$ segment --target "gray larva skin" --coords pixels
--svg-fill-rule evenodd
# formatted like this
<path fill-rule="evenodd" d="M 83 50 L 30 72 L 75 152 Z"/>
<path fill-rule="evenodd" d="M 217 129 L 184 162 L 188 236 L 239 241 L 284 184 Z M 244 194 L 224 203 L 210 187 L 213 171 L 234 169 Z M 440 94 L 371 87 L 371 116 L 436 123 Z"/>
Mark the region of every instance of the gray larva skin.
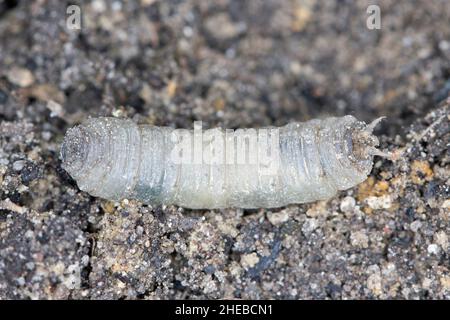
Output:
<path fill-rule="evenodd" d="M 263 164 L 258 162 L 254 164 L 177 164 L 169 159 L 175 144 L 171 138 L 172 128 L 136 124 L 130 120 L 114 118 L 91 118 L 80 125 L 68 130 L 61 148 L 63 167 L 76 181 L 80 189 L 92 195 L 112 200 L 136 199 L 150 205 L 173 204 L 188 208 L 207 209 L 237 207 L 242 208 L 272 208 L 294 203 L 303 203 L 332 198 L 339 190 L 348 189 L 364 181 L 372 169 L 372 159 L 379 141 L 372 133 L 375 122 L 368 126 L 351 116 L 339 118 L 330 118 L 299 123 L 292 123 L 280 128 L 278 150 L 280 163 L 274 175 L 262 174 Z M 220 129 L 209 130 L 221 130 L 220 139 L 225 139 L 224 131 Z"/>

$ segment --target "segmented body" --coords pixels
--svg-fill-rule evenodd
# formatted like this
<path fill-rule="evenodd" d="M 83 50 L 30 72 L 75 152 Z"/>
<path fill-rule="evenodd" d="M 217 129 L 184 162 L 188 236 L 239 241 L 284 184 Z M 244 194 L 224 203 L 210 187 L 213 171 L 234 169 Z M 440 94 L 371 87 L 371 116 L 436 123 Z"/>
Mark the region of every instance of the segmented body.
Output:
<path fill-rule="evenodd" d="M 195 147 L 188 161 L 173 161 L 180 147 L 187 149 L 194 145 L 195 135 L 194 130 L 186 131 L 178 136 L 173 128 L 134 124 L 131 120 L 112 118 L 92 118 L 67 132 L 61 151 L 63 166 L 76 181 L 80 189 L 98 197 L 115 200 L 137 199 L 150 205 L 173 204 L 188 208 L 215 208 L 238 207 L 243 208 L 278 207 L 293 203 L 302 203 L 331 198 L 340 190 L 351 188 L 366 179 L 371 170 L 373 153 L 369 152 L 378 142 L 366 125 L 351 116 L 289 124 L 279 128 L 256 129 L 256 149 L 249 148 L 249 130 L 237 131 L 231 136 L 221 129 L 204 130 L 203 135 L 214 139 L 203 139 L 201 152 L 215 155 L 205 162 L 204 156 L 197 156 Z M 246 159 L 254 161 L 236 161 L 239 155 Z M 266 130 L 264 136 L 261 130 Z"/>

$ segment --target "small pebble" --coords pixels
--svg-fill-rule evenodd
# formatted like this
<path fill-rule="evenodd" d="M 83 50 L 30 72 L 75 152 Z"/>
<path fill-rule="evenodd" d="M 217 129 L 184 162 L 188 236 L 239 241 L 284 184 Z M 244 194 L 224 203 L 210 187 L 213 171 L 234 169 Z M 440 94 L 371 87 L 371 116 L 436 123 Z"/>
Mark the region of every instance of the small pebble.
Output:
<path fill-rule="evenodd" d="M 441 248 L 446 252 L 449 246 L 449 240 L 447 235 L 445 231 L 441 231 L 435 234 L 435 242 L 440 245 Z"/>
<path fill-rule="evenodd" d="M 347 196 L 341 201 L 340 208 L 341 211 L 347 213 L 354 211 L 356 202 L 354 198 L 349 196 Z"/>
<path fill-rule="evenodd" d="M 24 286 L 25 284 L 25 279 L 22 277 L 20 277 L 16 279 L 18 285 L 20 286 Z"/>
<path fill-rule="evenodd" d="M 369 206 L 371 208 L 376 210 L 377 209 L 388 209 L 391 207 L 392 203 L 392 201 L 389 195 L 385 195 L 385 196 L 378 197 L 372 196 L 367 198 L 367 203 Z"/>
<path fill-rule="evenodd" d="M 259 259 L 256 253 L 252 252 L 254 253 L 246 254 L 242 255 L 241 258 L 241 265 L 247 270 L 254 267 L 259 261 Z"/>
<path fill-rule="evenodd" d="M 24 167 L 26 163 L 24 160 L 18 160 L 13 163 L 13 170 L 17 172 L 21 171 Z"/>
<path fill-rule="evenodd" d="M 422 226 L 422 225 L 421 221 L 417 220 L 413 221 L 410 225 L 410 230 L 416 233 L 418 232 L 418 231 Z"/>
<path fill-rule="evenodd" d="M 282 211 L 280 212 L 272 213 L 268 213 L 267 216 L 268 220 L 274 225 L 279 225 L 289 220 L 289 215 L 286 211 Z"/>
<path fill-rule="evenodd" d="M 87 266 L 89 262 L 90 259 L 88 255 L 84 255 L 81 260 L 83 266 Z"/>
<path fill-rule="evenodd" d="M 63 116 L 63 110 L 62 106 L 58 103 L 52 100 L 49 100 L 47 104 L 47 108 L 51 111 L 50 116 L 51 117 L 59 117 Z"/>
<path fill-rule="evenodd" d="M 369 244 L 369 239 L 365 231 L 358 231 L 356 232 L 352 232 L 350 239 L 352 246 L 363 248 L 367 248 Z"/>
<path fill-rule="evenodd" d="M 220 13 L 215 15 L 208 18 L 205 23 L 205 27 L 208 32 L 217 40 L 224 41 L 235 37 L 245 30 L 245 25 L 241 23 L 234 23 L 229 18 L 228 14 Z"/>
<path fill-rule="evenodd" d="M 32 270 L 36 267 L 35 266 L 34 262 L 30 261 L 31 262 L 27 262 L 26 265 L 25 265 L 28 270 Z"/>
<path fill-rule="evenodd" d="M 317 219 L 311 218 L 312 219 L 307 219 L 304 223 L 302 227 L 302 231 L 304 235 L 308 237 L 319 225 L 319 223 Z"/>
<path fill-rule="evenodd" d="M 45 141 L 49 141 L 51 139 L 52 135 L 52 133 L 48 131 L 43 131 L 42 133 L 42 137 Z"/>
<path fill-rule="evenodd" d="M 28 69 L 17 67 L 12 67 L 7 73 L 7 77 L 10 82 L 18 86 L 23 87 L 27 87 L 34 83 L 35 80 L 33 75 Z"/>
<path fill-rule="evenodd" d="M 144 228 L 141 226 L 137 226 L 136 231 L 137 235 L 142 235 L 144 231 Z"/>
<path fill-rule="evenodd" d="M 438 255 L 440 250 L 438 245 L 436 244 L 430 244 L 427 249 L 428 253 L 431 254 Z"/>
<path fill-rule="evenodd" d="M 449 200 L 445 200 L 442 205 L 442 208 L 446 209 L 450 209 L 450 198 Z"/>

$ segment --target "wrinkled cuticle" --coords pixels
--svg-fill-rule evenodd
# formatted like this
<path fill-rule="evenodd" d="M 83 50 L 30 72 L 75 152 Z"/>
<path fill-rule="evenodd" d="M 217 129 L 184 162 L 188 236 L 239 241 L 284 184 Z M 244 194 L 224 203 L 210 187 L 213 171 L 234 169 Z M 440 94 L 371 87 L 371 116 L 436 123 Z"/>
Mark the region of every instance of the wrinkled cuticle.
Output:
<path fill-rule="evenodd" d="M 89 152 L 90 139 L 90 135 L 81 125 L 69 130 L 71 130 L 69 134 L 67 134 L 63 142 L 62 147 L 60 153 L 60 157 L 62 161 L 64 168 L 70 172 L 82 172 L 87 160 Z"/>

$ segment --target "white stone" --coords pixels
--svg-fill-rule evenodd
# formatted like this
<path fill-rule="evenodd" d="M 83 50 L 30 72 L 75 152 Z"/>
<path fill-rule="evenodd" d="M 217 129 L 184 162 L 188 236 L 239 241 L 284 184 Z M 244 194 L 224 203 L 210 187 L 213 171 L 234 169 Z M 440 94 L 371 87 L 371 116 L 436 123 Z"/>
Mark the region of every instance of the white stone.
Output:
<path fill-rule="evenodd" d="M 349 196 L 346 196 L 341 202 L 340 206 L 340 210 L 347 213 L 352 212 L 355 208 L 356 202 L 354 198 Z"/>
<path fill-rule="evenodd" d="M 369 206 L 371 208 L 376 210 L 377 209 L 388 209 L 390 208 L 392 204 L 392 200 L 390 196 L 389 195 L 385 195 L 385 196 L 378 197 L 372 196 L 367 198 L 367 203 Z"/>
<path fill-rule="evenodd" d="M 13 170 L 19 172 L 17 171 L 21 171 L 24 167 L 26 162 L 23 160 L 18 160 L 13 163 Z"/>
<path fill-rule="evenodd" d="M 410 225 L 411 232 L 412 231 L 416 233 L 422 226 L 422 224 L 420 220 L 417 220 L 413 221 Z"/>
<path fill-rule="evenodd" d="M 427 249 L 428 253 L 431 254 L 438 255 L 440 250 L 438 245 L 433 243 L 434 244 L 430 244 Z"/>

